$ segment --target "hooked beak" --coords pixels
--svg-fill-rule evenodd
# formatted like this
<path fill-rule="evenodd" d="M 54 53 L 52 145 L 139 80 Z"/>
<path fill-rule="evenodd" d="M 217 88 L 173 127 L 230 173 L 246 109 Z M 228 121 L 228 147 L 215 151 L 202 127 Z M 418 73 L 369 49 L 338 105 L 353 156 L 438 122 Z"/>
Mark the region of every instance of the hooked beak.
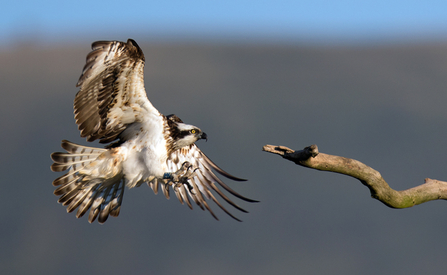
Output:
<path fill-rule="evenodd" d="M 207 134 L 203 132 L 200 137 L 200 139 L 205 139 L 207 142 Z"/>

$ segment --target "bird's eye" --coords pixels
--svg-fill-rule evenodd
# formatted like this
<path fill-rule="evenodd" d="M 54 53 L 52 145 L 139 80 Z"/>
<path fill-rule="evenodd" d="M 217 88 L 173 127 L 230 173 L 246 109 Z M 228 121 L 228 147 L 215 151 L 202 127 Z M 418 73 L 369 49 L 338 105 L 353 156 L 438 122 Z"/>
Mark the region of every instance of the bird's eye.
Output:
<path fill-rule="evenodd" d="M 189 131 L 191 132 L 189 133 L 195 134 L 197 132 L 195 131 L 197 130 L 193 129 Z"/>

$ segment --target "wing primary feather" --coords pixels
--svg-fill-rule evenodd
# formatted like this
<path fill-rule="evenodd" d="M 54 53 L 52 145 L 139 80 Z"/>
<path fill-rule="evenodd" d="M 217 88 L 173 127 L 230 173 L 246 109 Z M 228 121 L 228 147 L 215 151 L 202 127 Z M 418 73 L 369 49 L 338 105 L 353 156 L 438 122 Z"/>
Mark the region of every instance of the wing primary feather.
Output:
<path fill-rule="evenodd" d="M 247 198 L 241 195 L 232 189 L 228 186 L 221 180 L 210 171 L 208 169 L 208 176 L 212 178 L 214 180 L 221 186 L 230 193 L 235 196 L 239 198 L 248 202 L 254 203 L 259 201 Z M 205 167 L 206 169 L 206 166 Z"/>
<path fill-rule="evenodd" d="M 162 188 L 163 193 L 167 199 L 170 199 L 169 188 L 169 186 L 165 185 L 163 185 Z"/>
<path fill-rule="evenodd" d="M 153 191 L 156 196 L 158 194 L 158 190 L 159 184 L 157 179 L 156 178 L 152 180 L 153 181 L 148 182 L 148 184 Z"/>
<path fill-rule="evenodd" d="M 197 205 L 203 210 L 205 210 L 205 209 L 202 202 L 204 201 L 204 199 L 197 185 L 193 179 L 190 179 L 190 181 L 193 186 L 193 190 L 196 190 L 195 194 L 193 198 Z"/>
<path fill-rule="evenodd" d="M 234 207 L 242 212 L 247 213 L 249 212 L 242 208 L 231 200 L 219 189 L 216 186 L 213 182 L 208 180 L 202 173 L 199 173 L 198 176 L 200 183 L 201 181 L 204 186 L 203 181 L 205 181 L 207 186 L 209 186 L 221 197 L 228 203 Z M 209 192 L 208 188 L 205 188 L 210 195 L 212 193 L 210 192 Z"/>
<path fill-rule="evenodd" d="M 247 213 L 248 213 L 248 211 L 242 208 L 232 201 L 216 187 L 214 183 L 211 183 L 210 185 L 214 191 L 220 195 L 218 196 L 220 196 L 231 205 L 242 212 Z"/>
<path fill-rule="evenodd" d="M 220 204 L 220 203 L 208 189 L 206 189 L 207 192 L 212 199 L 224 212 L 237 221 L 241 222 L 243 221 L 239 219 L 233 215 Z"/>
<path fill-rule="evenodd" d="M 193 208 L 191 204 L 188 196 L 186 190 L 185 186 L 182 184 L 179 191 L 182 197 L 184 202 L 186 202 L 186 203 L 190 209 L 194 209 Z"/>
<path fill-rule="evenodd" d="M 222 169 L 218 166 L 202 152 L 201 151 L 201 155 L 205 162 L 209 165 L 219 173 L 224 176 L 230 179 L 237 181 L 248 181 L 245 179 L 239 178 L 232 175 Z"/>
<path fill-rule="evenodd" d="M 193 189 L 196 192 L 193 194 L 190 192 L 191 197 L 198 206 L 203 210 L 205 210 L 202 204 L 201 203 L 200 199 L 197 194 L 201 192 L 200 191 L 196 185 L 196 184 L 192 182 L 190 183 L 194 186 Z"/>
<path fill-rule="evenodd" d="M 180 189 L 181 188 L 177 187 L 172 188 L 174 189 L 174 192 L 176 196 L 181 204 L 184 204 L 184 202 L 180 193 Z"/>
<path fill-rule="evenodd" d="M 204 199 L 203 202 L 202 202 L 205 207 L 216 220 L 219 220 L 217 217 L 208 205 L 206 201 Z"/>
<path fill-rule="evenodd" d="M 217 217 L 208 205 L 201 192 L 197 192 L 200 199 L 203 205 L 210 213 L 216 220 L 220 220 Z M 193 180 L 190 181 L 194 184 L 193 185 L 197 186 Z M 198 188 L 197 189 L 198 191 Z"/>

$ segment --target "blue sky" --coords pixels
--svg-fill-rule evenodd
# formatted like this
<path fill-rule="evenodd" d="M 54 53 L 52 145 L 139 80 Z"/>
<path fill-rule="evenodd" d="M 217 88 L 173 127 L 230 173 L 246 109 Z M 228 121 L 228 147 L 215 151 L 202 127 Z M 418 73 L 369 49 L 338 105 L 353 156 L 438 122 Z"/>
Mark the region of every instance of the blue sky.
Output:
<path fill-rule="evenodd" d="M 0 43 L 4 44 L 14 40 L 26 38 L 55 41 L 62 40 L 76 40 L 83 36 L 95 37 L 100 36 L 124 36 L 118 38 L 124 39 L 128 36 L 141 35 L 147 37 L 182 38 L 186 37 L 207 38 L 231 37 L 239 39 L 248 38 L 311 40 L 362 41 L 362 40 L 435 38 L 440 39 L 447 37 L 447 1 L 426 0 L 426 1 L 397 0 L 353 1 L 349 0 L 331 1 L 318 0 L 310 1 L 190 1 L 113 1 L 9 1 L 0 12 Z"/>

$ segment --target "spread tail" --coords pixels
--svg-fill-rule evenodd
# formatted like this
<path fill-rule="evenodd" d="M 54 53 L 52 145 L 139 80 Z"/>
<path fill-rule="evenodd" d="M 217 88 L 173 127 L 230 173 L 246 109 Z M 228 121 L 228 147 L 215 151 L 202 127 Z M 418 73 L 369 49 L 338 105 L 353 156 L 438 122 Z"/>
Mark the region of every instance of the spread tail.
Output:
<path fill-rule="evenodd" d="M 77 218 L 81 217 L 90 209 L 88 220 L 91 224 L 98 217 L 98 223 L 104 223 L 110 215 L 115 217 L 119 215 L 124 192 L 124 182 L 120 167 L 119 155 L 113 155 L 113 151 L 105 149 L 82 146 L 63 139 L 61 148 L 66 149 L 67 153 L 57 152 L 50 155 L 54 162 L 51 166 L 51 170 L 55 172 L 60 172 L 68 170 L 66 174 L 54 180 L 53 185 L 58 187 L 54 192 L 55 195 L 60 196 L 58 202 L 67 207 L 67 212 L 72 212 L 78 208 L 76 215 Z M 100 169 L 112 165 L 112 169 Z M 107 174 L 100 174 L 104 171 L 112 171 Z"/>

